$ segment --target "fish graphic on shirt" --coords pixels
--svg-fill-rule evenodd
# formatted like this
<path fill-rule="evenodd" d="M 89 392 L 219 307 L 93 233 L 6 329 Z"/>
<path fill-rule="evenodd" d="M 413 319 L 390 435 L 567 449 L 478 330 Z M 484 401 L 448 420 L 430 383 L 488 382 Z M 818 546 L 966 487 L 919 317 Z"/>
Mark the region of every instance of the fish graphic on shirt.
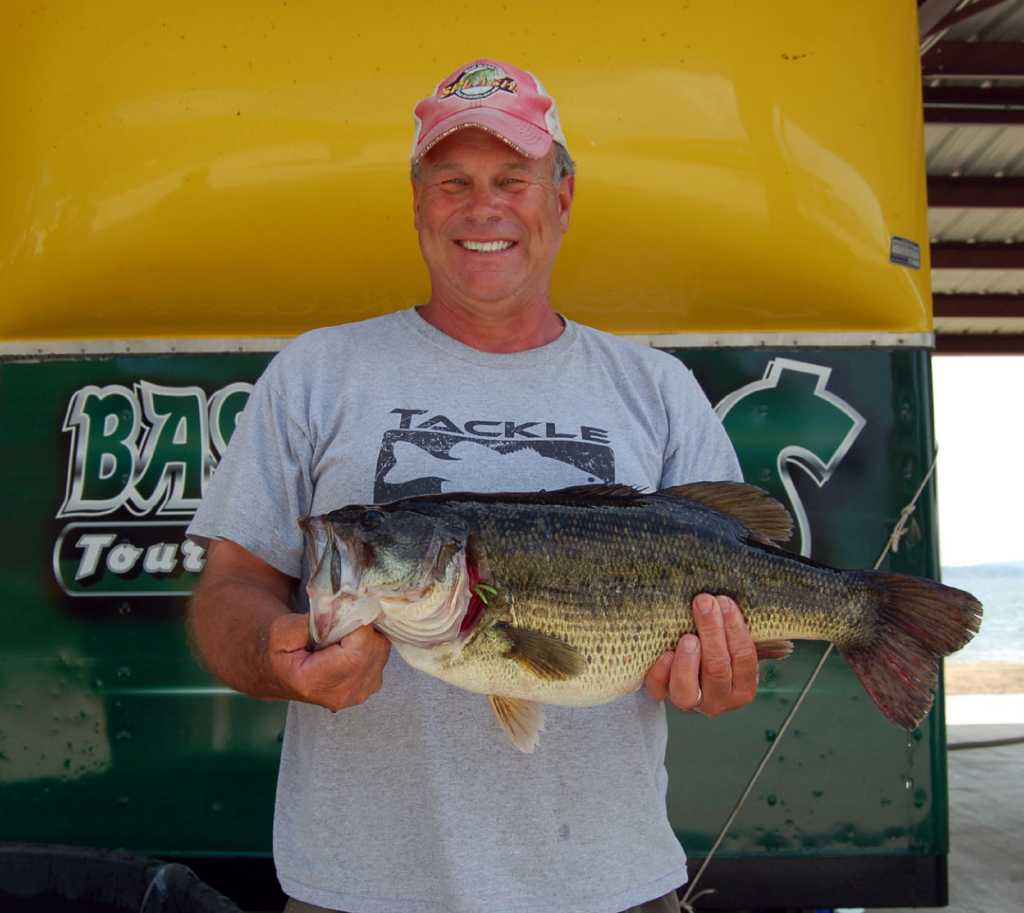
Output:
<path fill-rule="evenodd" d="M 393 446 L 394 465 L 382 479 L 389 485 L 400 485 L 417 479 L 436 478 L 441 480 L 441 492 L 455 492 L 479 488 L 482 479 L 499 479 L 504 490 L 551 490 L 573 485 L 591 484 L 599 480 L 592 474 L 579 469 L 570 463 L 543 455 L 529 446 L 503 453 L 483 444 L 463 440 L 450 447 L 447 458 L 435 456 L 422 448 L 405 441 L 396 441 Z"/>

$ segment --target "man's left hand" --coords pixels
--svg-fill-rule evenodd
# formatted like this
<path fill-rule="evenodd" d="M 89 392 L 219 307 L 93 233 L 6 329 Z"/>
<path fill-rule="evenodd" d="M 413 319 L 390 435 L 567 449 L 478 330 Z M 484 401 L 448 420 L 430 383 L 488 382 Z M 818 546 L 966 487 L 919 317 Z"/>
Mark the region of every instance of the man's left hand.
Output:
<path fill-rule="evenodd" d="M 729 710 L 745 706 L 754 700 L 758 682 L 758 667 L 756 647 L 736 602 L 726 596 L 713 596 L 704 592 L 693 599 L 693 612 L 698 634 L 684 634 L 674 651 L 666 651 L 649 670 L 644 683 L 648 694 L 656 700 L 669 699 L 673 705 L 682 710 L 695 710 L 712 717 Z"/>

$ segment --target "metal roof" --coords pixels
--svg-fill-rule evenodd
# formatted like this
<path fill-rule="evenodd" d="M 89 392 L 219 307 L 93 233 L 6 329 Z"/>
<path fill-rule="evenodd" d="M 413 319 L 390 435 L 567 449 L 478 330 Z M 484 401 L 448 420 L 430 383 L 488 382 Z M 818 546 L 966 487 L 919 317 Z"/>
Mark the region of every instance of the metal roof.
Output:
<path fill-rule="evenodd" d="M 931 206 L 928 213 L 929 235 L 932 243 L 953 242 L 974 243 L 978 242 L 1009 243 L 1024 241 L 1024 210 L 1013 208 L 1001 209 L 948 208 Z"/>
<path fill-rule="evenodd" d="M 992 6 L 951 27 L 943 36 L 943 40 L 962 41 L 1017 41 L 1024 38 L 1024 3 L 1015 0 Z M 965 12 L 978 4 L 976 0 L 972 3 L 959 5 Z"/>
<path fill-rule="evenodd" d="M 921 29 L 926 165 L 929 182 L 929 232 L 932 249 L 932 285 L 938 351 L 1024 351 L 1024 0 L 918 0 Z"/>
<path fill-rule="evenodd" d="M 928 175 L 971 176 L 1024 176 L 1024 125 L 990 125 L 976 124 L 966 125 L 929 123 L 925 125 L 925 139 L 927 170 Z"/>

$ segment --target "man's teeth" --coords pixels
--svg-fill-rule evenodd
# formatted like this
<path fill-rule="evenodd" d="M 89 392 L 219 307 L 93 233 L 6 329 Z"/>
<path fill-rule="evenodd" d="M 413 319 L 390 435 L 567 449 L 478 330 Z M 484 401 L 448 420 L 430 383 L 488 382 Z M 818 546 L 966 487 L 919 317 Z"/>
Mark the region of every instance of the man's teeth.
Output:
<path fill-rule="evenodd" d="M 465 240 L 457 242 L 464 248 L 472 251 L 481 252 L 494 252 L 506 250 L 512 246 L 515 242 L 506 240 L 483 242 Z"/>

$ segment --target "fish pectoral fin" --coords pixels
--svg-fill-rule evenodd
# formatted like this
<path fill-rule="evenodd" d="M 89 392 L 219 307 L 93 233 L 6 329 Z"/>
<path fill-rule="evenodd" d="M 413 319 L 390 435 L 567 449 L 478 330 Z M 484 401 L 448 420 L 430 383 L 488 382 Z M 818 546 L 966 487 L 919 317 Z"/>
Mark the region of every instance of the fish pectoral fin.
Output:
<path fill-rule="evenodd" d="M 570 645 L 559 639 L 534 629 L 524 628 L 501 622 L 493 626 L 492 631 L 507 644 L 505 655 L 514 660 L 531 673 L 542 679 L 550 681 L 561 681 L 572 678 L 582 673 L 587 667 L 586 658 Z"/>
<path fill-rule="evenodd" d="M 790 640 L 779 640 L 762 641 L 755 643 L 758 661 L 770 659 L 773 660 L 780 660 L 788 658 L 794 652 L 794 643 Z"/>
<path fill-rule="evenodd" d="M 789 540 L 792 535 L 793 521 L 786 507 L 762 489 L 750 484 L 728 481 L 715 481 L 684 484 L 660 490 L 657 494 L 686 498 L 726 514 L 741 523 L 760 540 L 767 540 L 769 544 Z"/>
<path fill-rule="evenodd" d="M 487 695 L 495 718 L 508 735 L 516 748 L 525 753 L 532 753 L 539 741 L 539 734 L 544 728 L 543 720 L 544 716 L 542 705 L 531 701 L 495 695 Z"/>

